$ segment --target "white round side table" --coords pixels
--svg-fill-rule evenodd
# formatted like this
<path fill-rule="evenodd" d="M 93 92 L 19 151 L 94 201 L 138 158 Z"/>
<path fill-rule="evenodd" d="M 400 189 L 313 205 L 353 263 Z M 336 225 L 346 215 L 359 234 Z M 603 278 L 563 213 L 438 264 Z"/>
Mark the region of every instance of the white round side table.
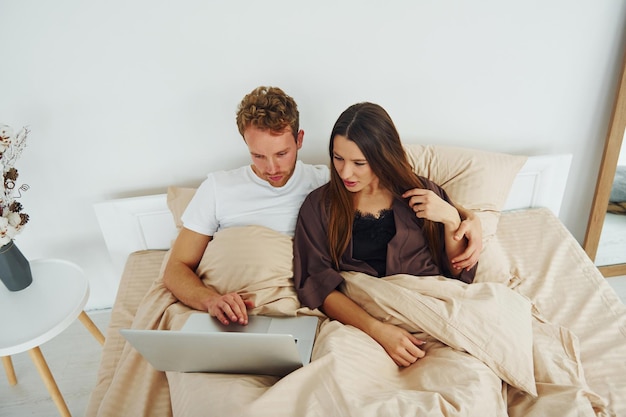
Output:
<path fill-rule="evenodd" d="M 44 358 L 39 346 L 58 335 L 78 318 L 100 343 L 104 344 L 104 336 L 83 310 L 89 296 L 89 287 L 88 282 L 81 268 L 68 261 L 57 259 L 42 259 L 29 261 L 33 279 L 31 285 L 23 290 L 15 292 L 9 291 L 5 286 L 0 284 L 0 344 L 0 353 L 10 385 L 15 385 L 17 381 L 10 356 L 27 350 L 62 417 L 71 415 Z"/>

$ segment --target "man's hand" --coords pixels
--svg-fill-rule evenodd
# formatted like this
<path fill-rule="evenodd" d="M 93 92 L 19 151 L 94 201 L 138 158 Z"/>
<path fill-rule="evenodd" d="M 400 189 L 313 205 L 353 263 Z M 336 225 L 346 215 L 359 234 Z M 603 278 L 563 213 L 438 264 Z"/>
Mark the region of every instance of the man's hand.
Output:
<path fill-rule="evenodd" d="M 475 266 L 480 256 L 483 247 L 482 238 L 482 228 L 480 220 L 475 214 L 463 209 L 464 210 L 460 210 L 462 214 L 468 213 L 468 215 L 461 223 L 454 235 L 455 240 L 467 239 L 468 243 L 465 251 L 451 260 L 454 268 L 459 269 L 464 269 L 469 270 Z"/>
<path fill-rule="evenodd" d="M 254 303 L 250 300 L 245 300 L 237 293 L 230 293 L 218 296 L 211 299 L 208 304 L 208 312 L 219 320 L 222 324 L 227 325 L 232 322 L 233 322 L 243 325 L 248 325 L 248 319 L 247 308 L 254 308 Z"/>

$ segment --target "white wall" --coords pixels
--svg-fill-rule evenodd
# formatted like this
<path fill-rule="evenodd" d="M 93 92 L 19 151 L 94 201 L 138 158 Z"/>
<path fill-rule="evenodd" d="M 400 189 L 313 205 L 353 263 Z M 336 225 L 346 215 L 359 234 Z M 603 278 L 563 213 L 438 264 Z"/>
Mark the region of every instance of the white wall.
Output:
<path fill-rule="evenodd" d="M 463 146 L 514 153 L 573 153 L 573 164 L 561 218 L 579 242 L 583 239 L 624 46 L 626 2 L 611 0 L 502 1 L 498 0 L 401 0 L 387 2 L 364 0 L 294 2 L 283 0 L 217 2 L 204 0 L 158 1 L 0 0 L 0 121 L 16 128 L 28 124 L 32 130 L 26 150 L 17 164 L 21 182 L 31 186 L 21 200 L 32 220 L 16 241 L 28 258 L 62 257 L 80 264 L 90 276 L 92 293 L 88 308 L 107 307 L 114 298 L 118 278 L 112 271 L 92 205 L 105 199 L 162 192 L 170 185 L 197 185 L 208 171 L 239 166 L 247 162 L 246 150 L 234 123 L 235 108 L 242 96 L 258 85 L 279 85 L 298 101 L 306 140 L 300 157 L 309 163 L 326 163 L 327 136 L 336 117 L 347 106 L 361 100 L 375 101 L 388 109 L 405 141 Z"/>

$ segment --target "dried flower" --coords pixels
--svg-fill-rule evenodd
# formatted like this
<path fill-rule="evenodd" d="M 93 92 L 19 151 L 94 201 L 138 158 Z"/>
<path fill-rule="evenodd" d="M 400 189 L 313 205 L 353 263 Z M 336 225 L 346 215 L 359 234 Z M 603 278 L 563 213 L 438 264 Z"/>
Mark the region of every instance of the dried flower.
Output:
<path fill-rule="evenodd" d="M 23 208 L 21 203 L 16 201 L 13 194 L 15 189 L 15 182 L 19 176 L 17 170 L 14 165 L 26 145 L 26 139 L 30 130 L 22 128 L 15 136 L 13 130 L 9 125 L 0 124 L 0 164 L 2 167 L 2 181 L 0 181 L 0 246 L 9 243 L 21 230 L 28 221 L 30 217 L 25 213 L 21 212 Z"/>
<path fill-rule="evenodd" d="M 9 180 L 13 181 L 17 180 L 18 176 L 18 172 L 17 169 L 13 168 L 10 168 L 10 169 L 6 171 L 4 175 L 5 181 Z"/>

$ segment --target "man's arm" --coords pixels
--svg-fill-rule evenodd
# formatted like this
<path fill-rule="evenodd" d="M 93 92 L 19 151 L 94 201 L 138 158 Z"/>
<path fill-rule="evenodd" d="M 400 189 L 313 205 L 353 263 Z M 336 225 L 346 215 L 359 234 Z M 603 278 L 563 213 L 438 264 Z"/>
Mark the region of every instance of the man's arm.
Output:
<path fill-rule="evenodd" d="M 477 263 L 481 253 L 483 245 L 482 238 L 482 227 L 480 219 L 476 216 L 474 212 L 463 207 L 457 204 L 456 207 L 461 217 L 462 221 L 453 238 L 458 241 L 465 237 L 468 242 L 467 246 L 464 252 L 450 260 L 455 268 L 469 270 Z"/>
<path fill-rule="evenodd" d="M 195 232 L 188 229 L 182 228 L 173 246 L 164 272 L 163 281 L 166 288 L 179 300 L 185 304 L 197 310 L 209 312 L 213 316 L 219 319 L 222 323 L 237 322 L 244 324 L 248 323 L 247 308 L 253 306 L 251 302 L 242 299 L 238 293 L 220 294 L 213 288 L 205 285 L 195 272 L 212 237 Z"/>

